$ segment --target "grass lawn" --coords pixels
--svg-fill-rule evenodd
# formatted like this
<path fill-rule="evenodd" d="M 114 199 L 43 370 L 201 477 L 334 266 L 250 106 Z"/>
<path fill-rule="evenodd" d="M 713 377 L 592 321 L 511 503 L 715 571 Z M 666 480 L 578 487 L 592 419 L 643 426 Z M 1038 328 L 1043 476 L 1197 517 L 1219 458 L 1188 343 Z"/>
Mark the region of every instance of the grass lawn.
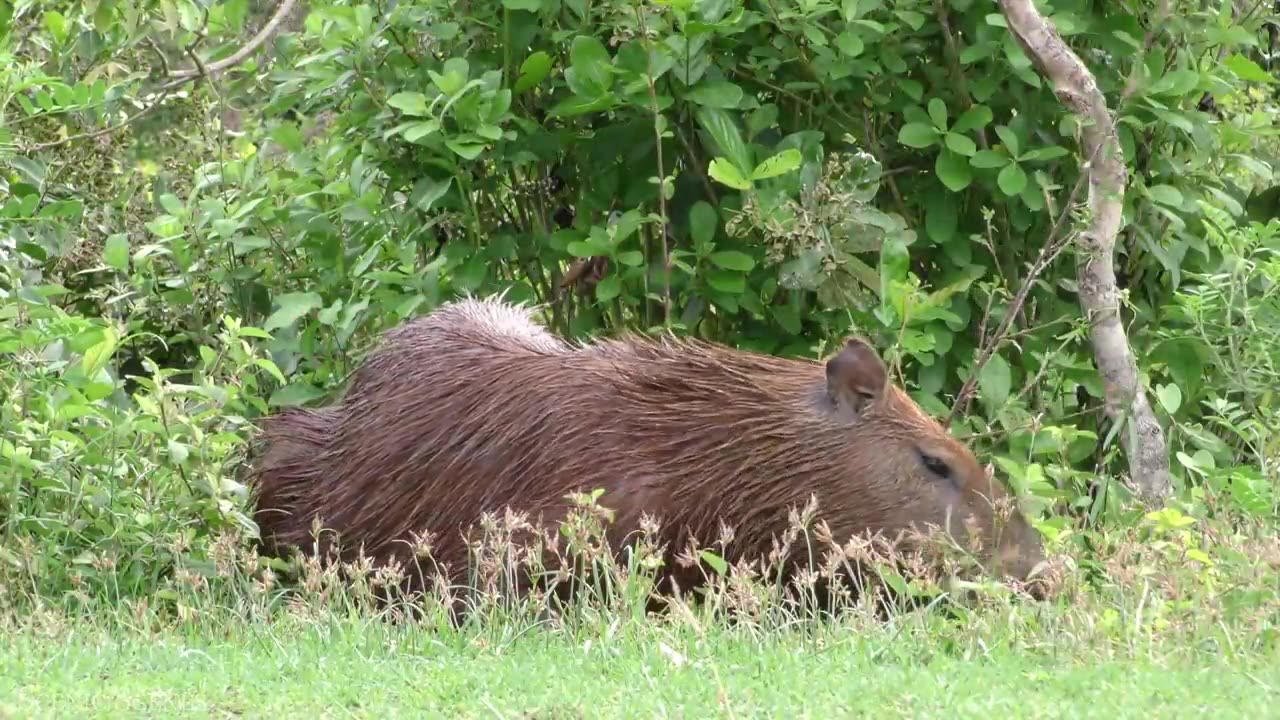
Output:
<path fill-rule="evenodd" d="M 107 631 L 91 623 L 70 624 L 55 632 L 22 629 L 11 633 L 0 647 L 0 718 L 147 718 L 266 717 L 270 718 L 513 717 L 859 717 L 1032 718 L 1271 717 L 1280 699 L 1280 665 L 1272 655 L 1227 661 L 1219 656 L 1160 645 L 1056 648 L 1050 643 L 1016 649 L 1001 640 L 952 642 L 921 632 L 827 630 L 819 637 L 783 631 L 755 636 L 723 630 L 705 635 L 668 626 L 637 624 L 587 639 L 536 631 L 463 635 L 420 629 L 390 629 L 380 622 L 354 620 L 284 626 L 209 624 L 188 632 Z"/>

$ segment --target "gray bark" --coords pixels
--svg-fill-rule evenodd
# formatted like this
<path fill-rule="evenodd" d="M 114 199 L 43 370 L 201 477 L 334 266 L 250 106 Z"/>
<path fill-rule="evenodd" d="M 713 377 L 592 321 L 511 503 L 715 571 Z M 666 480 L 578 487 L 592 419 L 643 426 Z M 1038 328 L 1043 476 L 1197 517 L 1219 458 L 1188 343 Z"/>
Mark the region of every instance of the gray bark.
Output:
<path fill-rule="evenodd" d="M 1139 495 L 1150 504 L 1161 504 L 1171 492 L 1168 452 L 1164 432 L 1139 381 L 1137 367 L 1120 316 L 1119 294 L 1113 265 L 1116 238 L 1122 224 L 1122 201 L 1128 175 L 1112 115 L 1091 73 L 1034 6 L 1032 0 L 998 0 L 1007 25 L 1040 72 L 1051 84 L 1060 102 L 1084 119 L 1079 136 L 1085 157 L 1090 158 L 1082 170 L 1088 174 L 1089 226 L 1080 232 L 1077 272 L 1080 302 L 1090 324 L 1090 337 L 1096 364 L 1104 382 L 1105 412 L 1113 422 L 1125 424 L 1118 433 L 1129 463 L 1131 479 Z"/>

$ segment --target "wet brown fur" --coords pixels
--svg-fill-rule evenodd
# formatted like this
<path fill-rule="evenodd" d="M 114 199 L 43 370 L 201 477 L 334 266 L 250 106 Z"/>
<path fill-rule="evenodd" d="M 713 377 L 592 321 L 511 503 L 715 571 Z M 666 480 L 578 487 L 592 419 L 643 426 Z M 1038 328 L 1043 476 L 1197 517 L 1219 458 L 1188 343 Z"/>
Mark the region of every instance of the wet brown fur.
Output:
<path fill-rule="evenodd" d="M 726 560 L 767 554 L 773 537 L 786 531 L 789 510 L 817 495 L 820 514 L 841 541 L 851 533 L 879 530 L 891 534 L 915 523 L 948 524 L 961 537 L 965 515 L 973 516 L 991 544 L 994 522 L 991 502 L 1008 493 L 987 477 L 975 456 L 890 382 L 879 359 L 867 345 L 853 339 L 828 362 L 776 358 L 688 339 L 629 336 L 577 347 L 556 338 L 532 320 L 530 310 L 491 299 L 464 299 L 392 330 L 360 368 L 341 403 L 321 410 L 293 409 L 266 420 L 262 440 L 266 451 L 256 464 L 257 520 L 268 545 L 310 548 L 313 516 L 374 558 L 407 557 L 411 531 L 435 530 L 434 559 L 458 573 L 469 560 L 462 533 L 484 513 L 510 506 L 552 523 L 565 516 L 568 493 L 604 488 L 600 503 L 616 510 L 610 541 L 637 530 L 643 512 L 658 516 L 669 552 L 680 552 L 692 534 L 705 546 L 715 541 L 722 521 L 737 530 Z M 997 544 L 1005 573 L 1021 579 L 1044 556 L 1037 533 L 1015 511 Z M 941 478 L 922 465 L 921 451 L 945 461 L 953 479 Z"/>

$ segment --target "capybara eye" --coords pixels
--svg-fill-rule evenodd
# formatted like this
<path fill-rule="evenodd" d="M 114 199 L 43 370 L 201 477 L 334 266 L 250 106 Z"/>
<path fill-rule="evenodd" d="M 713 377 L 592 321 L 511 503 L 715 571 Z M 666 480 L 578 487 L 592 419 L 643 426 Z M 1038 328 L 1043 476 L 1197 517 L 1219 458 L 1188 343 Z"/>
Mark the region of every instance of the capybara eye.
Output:
<path fill-rule="evenodd" d="M 947 479 L 951 477 L 951 472 L 947 463 L 943 460 L 927 453 L 920 452 L 921 461 L 927 470 L 942 479 Z"/>

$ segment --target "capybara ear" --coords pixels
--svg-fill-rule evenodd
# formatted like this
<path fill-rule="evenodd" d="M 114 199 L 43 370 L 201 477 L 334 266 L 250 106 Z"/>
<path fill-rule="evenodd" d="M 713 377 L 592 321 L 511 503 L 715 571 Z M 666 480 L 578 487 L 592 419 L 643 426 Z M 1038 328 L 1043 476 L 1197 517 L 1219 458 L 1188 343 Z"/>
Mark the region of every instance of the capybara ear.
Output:
<path fill-rule="evenodd" d="M 867 342 L 855 337 L 847 340 L 842 350 L 826 362 L 827 394 L 839 407 L 856 414 L 878 400 L 884 393 L 888 379 L 887 370 L 881 358 Z"/>

